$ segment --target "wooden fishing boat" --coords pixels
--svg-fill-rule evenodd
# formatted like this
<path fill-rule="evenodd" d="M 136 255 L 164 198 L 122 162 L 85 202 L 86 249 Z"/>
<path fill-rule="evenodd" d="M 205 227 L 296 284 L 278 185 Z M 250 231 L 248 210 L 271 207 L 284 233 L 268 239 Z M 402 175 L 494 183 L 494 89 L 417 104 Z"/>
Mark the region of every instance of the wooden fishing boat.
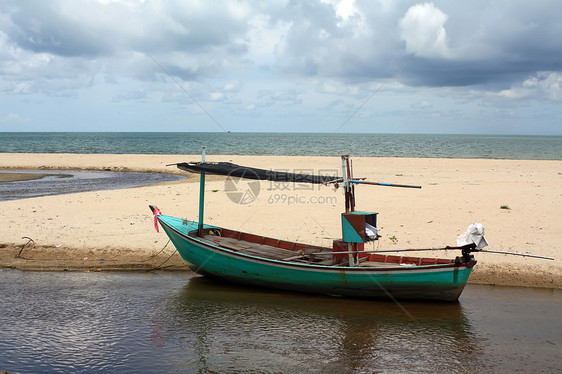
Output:
<path fill-rule="evenodd" d="M 397 251 L 364 251 L 364 243 L 380 238 L 376 227 L 377 213 L 355 211 L 355 184 L 367 184 L 397 187 L 421 188 L 417 186 L 399 185 L 368 182 L 362 179 L 353 179 L 348 155 L 342 156 L 342 177 L 325 177 L 288 173 L 273 173 L 262 169 L 248 168 L 226 163 L 206 163 L 204 152 L 202 162 L 174 164 L 186 171 L 201 173 L 199 217 L 198 222 L 163 215 L 157 207 L 150 206 L 154 214 L 156 229 L 160 224 L 182 257 L 196 273 L 248 285 L 301 292 L 354 297 L 454 301 L 458 299 L 476 262 L 471 252 L 481 250 L 475 241 L 454 247 L 430 248 L 435 249 L 457 249 L 461 251 L 460 256 L 450 259 L 403 256 L 388 253 Z M 342 215 L 342 239 L 334 240 L 332 248 L 277 239 L 205 224 L 203 220 L 205 174 L 210 173 L 263 180 L 273 180 L 314 183 L 332 183 L 345 189 L 346 210 Z M 420 249 L 409 249 L 403 251 L 424 251 Z"/>

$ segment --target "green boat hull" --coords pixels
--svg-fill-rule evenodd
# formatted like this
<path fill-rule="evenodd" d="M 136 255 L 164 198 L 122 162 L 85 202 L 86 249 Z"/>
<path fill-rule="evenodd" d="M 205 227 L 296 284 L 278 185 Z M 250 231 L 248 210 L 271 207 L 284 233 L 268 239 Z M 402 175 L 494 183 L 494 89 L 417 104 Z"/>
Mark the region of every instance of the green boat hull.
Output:
<path fill-rule="evenodd" d="M 457 300 L 464 288 L 476 261 L 462 264 L 443 264 L 414 266 L 376 267 L 327 266 L 268 259 L 242 253 L 212 244 L 189 233 L 197 229 L 197 223 L 168 216 L 160 215 L 158 220 L 182 257 L 189 265 L 192 270 L 200 274 L 224 279 L 228 281 L 256 286 L 310 293 L 354 297 L 453 301 Z M 204 228 L 214 228 L 206 224 Z"/>

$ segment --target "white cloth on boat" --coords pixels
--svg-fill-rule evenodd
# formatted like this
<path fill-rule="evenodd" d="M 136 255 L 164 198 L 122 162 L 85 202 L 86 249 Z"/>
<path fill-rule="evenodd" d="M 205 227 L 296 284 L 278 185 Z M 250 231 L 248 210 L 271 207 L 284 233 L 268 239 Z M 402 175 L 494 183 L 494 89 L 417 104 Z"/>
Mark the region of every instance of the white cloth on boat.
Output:
<path fill-rule="evenodd" d="M 484 226 L 479 223 L 473 223 L 468 227 L 466 231 L 457 237 L 457 245 L 461 246 L 470 244 L 475 243 L 477 249 L 481 249 L 487 246 L 488 243 L 484 235 L 485 231 Z"/>
<path fill-rule="evenodd" d="M 375 227 L 365 222 L 365 231 L 366 235 L 369 239 L 373 240 L 377 239 L 378 235 L 378 228 Z"/>

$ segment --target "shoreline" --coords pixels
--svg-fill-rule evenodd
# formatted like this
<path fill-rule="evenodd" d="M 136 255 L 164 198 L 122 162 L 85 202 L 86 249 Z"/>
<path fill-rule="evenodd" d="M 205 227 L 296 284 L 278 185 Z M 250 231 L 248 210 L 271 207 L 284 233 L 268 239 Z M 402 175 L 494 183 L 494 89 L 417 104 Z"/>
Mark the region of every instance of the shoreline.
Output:
<path fill-rule="evenodd" d="M 121 248 L 114 251 L 91 249 L 64 248 L 60 249 L 49 246 L 26 246 L 22 251 L 22 246 L 17 247 L 13 245 L 0 244 L 0 268 L 24 271 L 51 272 L 127 272 L 131 271 L 142 272 L 148 272 L 157 270 L 193 273 L 185 262 L 170 243 L 165 249 L 154 253 L 136 254 L 129 248 Z M 502 266 L 502 264 L 483 266 L 477 263 L 469 279 L 468 284 L 555 289 L 562 289 L 562 283 L 554 281 L 557 276 L 554 272 L 546 273 L 538 266 L 524 267 Z M 20 258 L 15 257 L 21 252 Z"/>
<path fill-rule="evenodd" d="M 21 251 L 21 246 L 8 245 L 0 244 L 0 268 L 23 271 L 46 272 L 148 272 L 161 270 L 194 274 L 170 243 L 165 251 L 142 255 L 131 253 L 131 248 L 124 248 L 118 249 L 118 255 L 107 250 L 81 249 L 67 248 L 60 250 L 51 246 L 33 246 L 24 248 L 19 258 L 14 257 Z M 551 289 L 562 289 L 562 284 L 552 280 L 557 276 L 553 273 L 544 274 L 539 267 L 521 268 L 504 267 L 499 265 L 486 266 L 483 270 L 478 263 L 471 274 L 467 284 Z"/>
<path fill-rule="evenodd" d="M 562 214 L 562 161 L 463 159 L 377 158 L 355 157 L 355 171 L 373 181 L 423 185 L 419 192 L 377 187 L 362 188 L 358 195 L 358 209 L 378 211 L 383 237 L 379 242 L 380 249 L 405 248 L 421 248 L 455 244 L 456 237 L 472 222 L 483 222 L 491 249 L 556 257 L 555 261 L 522 258 L 504 255 L 476 253 L 477 264 L 468 283 L 514 286 L 562 288 L 562 267 L 558 247 L 562 239 L 562 230 L 556 222 Z M 170 258 L 161 268 L 168 270 L 190 271 L 170 244 L 160 253 L 167 241 L 165 234 L 155 232 L 148 204 L 156 204 L 167 215 L 197 217 L 198 176 L 190 176 L 185 180 L 120 190 L 97 191 L 0 202 L 0 217 L 5 224 L 0 240 L 0 266 L 24 270 L 71 271 L 98 271 L 151 270 Z M 261 182 L 260 194 L 255 202 L 247 205 L 235 204 L 225 195 L 223 177 L 216 177 L 207 184 L 206 222 L 284 239 L 330 247 L 331 239 L 340 235 L 339 218 L 343 204 L 342 195 L 326 187 L 312 190 L 283 190 L 269 182 Z M 2 154 L 0 170 L 29 169 L 40 170 L 59 169 L 137 171 L 187 175 L 169 164 L 200 159 L 199 155 L 122 155 Z M 225 161 L 266 169 L 320 171 L 339 170 L 339 157 L 273 156 L 241 156 L 207 155 L 208 161 Z M 27 241 L 21 237 L 31 237 L 35 245 L 26 247 L 18 260 L 15 256 Z M 436 257 L 451 257 L 458 254 L 449 251 Z M 285 197 L 287 202 L 275 201 L 274 197 Z M 325 202 L 312 204 L 313 199 Z M 504 205 L 510 209 L 500 209 Z"/>

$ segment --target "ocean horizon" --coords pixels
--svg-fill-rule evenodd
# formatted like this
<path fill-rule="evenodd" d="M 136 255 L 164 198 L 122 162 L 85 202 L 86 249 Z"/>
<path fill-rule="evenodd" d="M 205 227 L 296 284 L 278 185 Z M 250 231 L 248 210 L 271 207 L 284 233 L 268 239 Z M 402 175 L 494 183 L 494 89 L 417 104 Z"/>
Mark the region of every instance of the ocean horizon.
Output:
<path fill-rule="evenodd" d="M 208 154 L 228 155 L 317 156 L 338 156 L 342 154 L 349 154 L 359 157 L 463 158 L 551 160 L 562 160 L 562 136 L 528 135 L 417 134 L 303 133 L 228 132 L 1 132 L 0 137 L 0 153 L 54 153 L 119 154 L 199 154 L 204 145 Z"/>

